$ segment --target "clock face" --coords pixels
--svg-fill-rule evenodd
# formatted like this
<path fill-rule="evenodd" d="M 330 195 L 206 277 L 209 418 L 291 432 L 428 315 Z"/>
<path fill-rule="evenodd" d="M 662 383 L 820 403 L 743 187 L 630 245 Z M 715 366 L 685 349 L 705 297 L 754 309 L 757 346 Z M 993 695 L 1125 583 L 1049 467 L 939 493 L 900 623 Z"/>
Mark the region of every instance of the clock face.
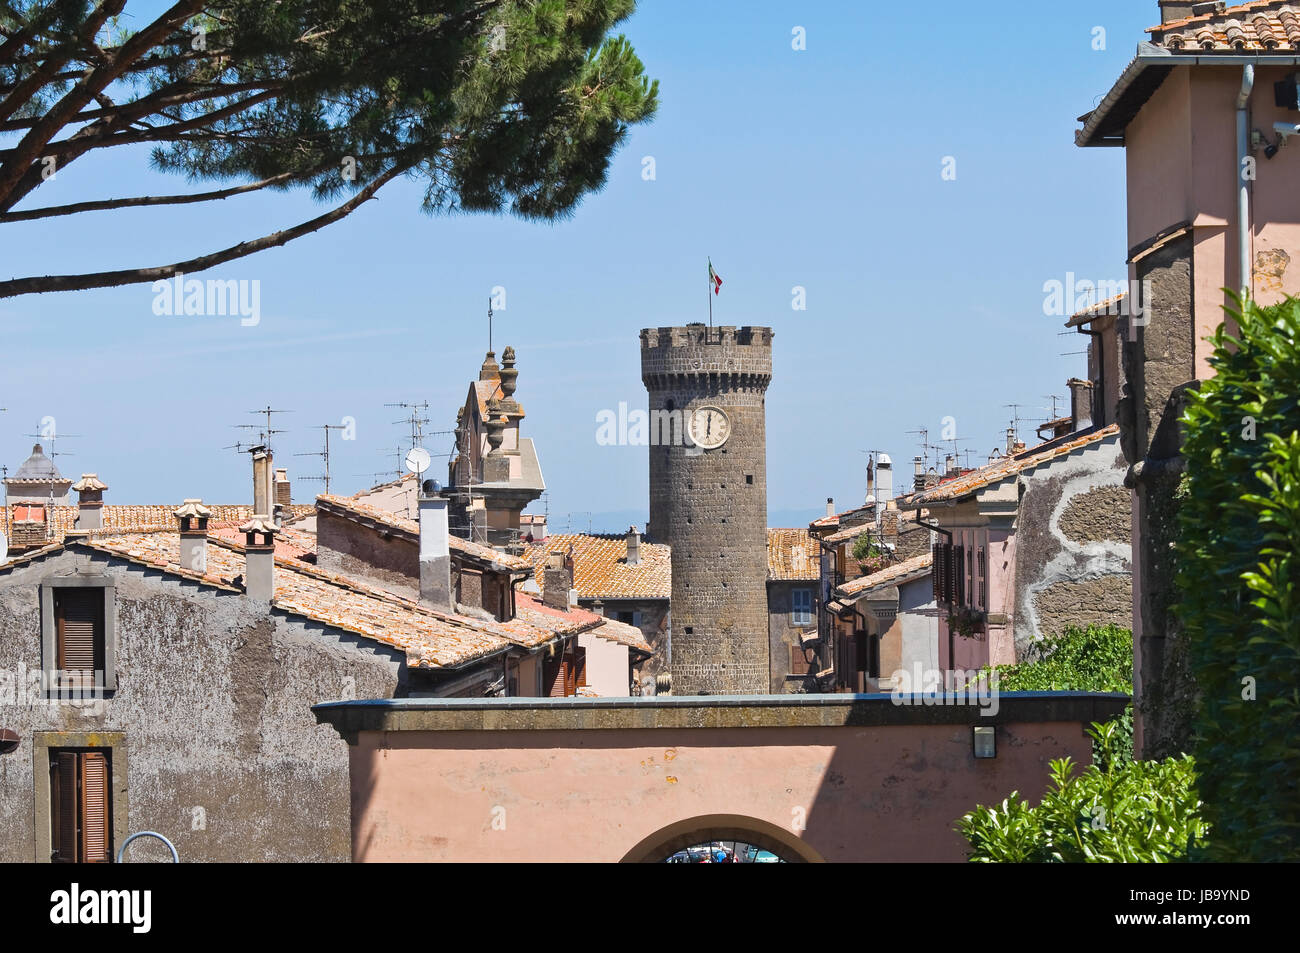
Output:
<path fill-rule="evenodd" d="M 690 419 L 689 430 L 692 441 L 698 446 L 704 449 L 715 449 L 723 445 L 730 436 L 730 421 L 725 412 L 715 406 L 703 406 L 694 411 Z"/>

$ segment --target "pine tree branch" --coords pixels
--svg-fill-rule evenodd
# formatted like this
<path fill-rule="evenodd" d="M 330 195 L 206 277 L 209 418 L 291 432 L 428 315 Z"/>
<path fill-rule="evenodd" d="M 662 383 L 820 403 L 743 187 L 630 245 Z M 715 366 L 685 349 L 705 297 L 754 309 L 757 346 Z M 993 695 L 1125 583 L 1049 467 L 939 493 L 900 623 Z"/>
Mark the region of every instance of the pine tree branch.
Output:
<path fill-rule="evenodd" d="M 126 67 L 140 59 L 161 40 L 201 8 L 206 0 L 180 0 L 152 23 L 131 37 L 107 66 L 97 67 L 47 112 L 40 122 L 23 137 L 10 158 L 0 165 L 0 211 L 12 208 L 11 193 L 41 156 L 44 149 L 59 131 L 99 93 L 121 76 Z M 126 0 L 106 0 L 103 11 L 115 5 L 119 11 Z"/>
<path fill-rule="evenodd" d="M 79 43 L 92 43 L 99 30 L 110 17 L 120 14 L 125 4 L 125 0 L 103 0 L 89 15 L 74 43 L 68 44 L 48 55 L 32 73 L 17 84 L 14 91 L 0 102 L 0 121 L 7 119 L 29 102 L 36 93 L 50 82 L 50 77 L 60 72 L 73 59 Z"/>
<path fill-rule="evenodd" d="M 176 205 L 191 204 L 222 199 L 259 190 L 300 179 L 309 179 L 332 167 L 334 162 L 313 169 L 284 173 L 255 182 L 219 190 L 197 193 L 162 196 L 143 196 L 76 203 L 0 214 L 0 224 L 38 220 L 90 212 L 135 207 Z"/>
<path fill-rule="evenodd" d="M 395 165 L 368 184 L 351 199 L 327 213 L 288 229 L 276 232 L 212 253 L 169 265 L 77 275 L 29 277 L 0 282 L 0 298 L 55 291 L 69 291 L 118 286 L 156 281 L 173 277 L 178 274 L 201 272 L 224 263 L 243 258 L 269 248 L 282 246 L 300 237 L 310 234 L 344 218 L 368 201 L 388 182 L 410 170 L 418 160 L 405 160 Z"/>

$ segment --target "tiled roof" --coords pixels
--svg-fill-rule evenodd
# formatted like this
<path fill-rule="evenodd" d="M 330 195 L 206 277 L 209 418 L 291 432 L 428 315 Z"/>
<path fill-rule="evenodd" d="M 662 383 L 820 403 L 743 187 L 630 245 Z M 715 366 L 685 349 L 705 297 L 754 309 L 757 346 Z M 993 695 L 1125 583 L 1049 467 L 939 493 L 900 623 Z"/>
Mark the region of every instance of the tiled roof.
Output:
<path fill-rule="evenodd" d="M 368 520 L 398 531 L 418 541 L 419 525 L 417 521 L 353 498 L 322 494 L 316 498 L 326 511 L 364 522 Z M 449 537 L 449 548 L 465 557 L 489 564 L 503 571 L 520 573 L 529 571 L 533 564 L 525 559 L 502 552 L 486 545 L 462 539 L 453 535 Z"/>
<path fill-rule="evenodd" d="M 653 649 L 645 639 L 641 630 L 635 626 L 612 619 L 605 618 L 601 626 L 593 630 L 593 634 L 601 638 L 616 642 L 648 655 L 653 655 Z"/>
<path fill-rule="evenodd" d="M 524 556 L 538 572 L 543 568 L 547 554 L 555 552 L 572 553 L 574 560 L 574 587 L 583 599 L 669 599 L 671 595 L 671 571 L 670 550 L 667 545 L 651 543 L 642 540 L 639 547 L 639 565 L 628 565 L 626 559 L 626 538 L 622 535 L 561 534 L 549 536 L 545 541 L 526 545 Z"/>
<path fill-rule="evenodd" d="M 1090 323 L 1100 317 L 1111 315 L 1118 315 L 1122 312 L 1127 295 L 1125 291 L 1114 296 L 1097 303 L 1071 316 L 1065 327 L 1075 327 Z"/>
<path fill-rule="evenodd" d="M 1057 458 L 1118 435 L 1119 429 L 1116 423 L 1106 427 L 1060 438 L 1022 452 L 1015 456 L 1006 457 L 947 481 L 921 493 L 913 494 L 900 501 L 900 507 L 913 509 L 942 502 L 959 500 L 991 485 L 999 483 L 1016 475 L 1025 470 L 1034 468 Z"/>
<path fill-rule="evenodd" d="M 768 579 L 773 581 L 786 580 L 817 580 L 820 576 L 819 554 L 820 550 L 817 542 L 806 529 L 769 528 L 767 532 L 768 542 Z"/>
<path fill-rule="evenodd" d="M 1300 5 L 1282 0 L 1258 0 L 1162 24 L 1149 29 L 1153 44 L 1173 52 L 1258 53 L 1300 51 Z"/>
<path fill-rule="evenodd" d="M 412 667 L 435 668 L 458 665 L 495 653 L 512 644 L 532 648 L 561 636 L 583 631 L 599 623 L 598 617 L 572 619 L 543 617 L 500 622 L 436 612 L 388 592 L 339 575 L 327 573 L 301 561 L 277 556 L 273 607 L 377 641 L 405 652 Z M 200 575 L 179 567 L 179 535 L 165 532 L 92 536 L 81 541 L 83 545 L 179 576 L 241 592 L 236 583 L 245 572 L 245 560 L 239 545 L 212 538 L 207 551 L 207 573 Z"/>
<path fill-rule="evenodd" d="M 927 553 L 887 567 L 880 571 L 846 583 L 836 588 L 834 593 L 837 598 L 852 600 L 876 588 L 898 584 L 912 577 L 928 574 L 932 564 L 932 554 Z"/>
<path fill-rule="evenodd" d="M 103 529 L 89 532 L 97 534 L 179 529 L 175 512 L 181 504 L 118 505 L 106 504 L 100 509 Z M 211 512 L 209 529 L 236 527 L 254 516 L 252 505 L 208 505 Z M 69 533 L 77 531 L 78 505 L 55 505 L 52 510 L 50 542 L 59 542 Z M 314 513 L 314 506 L 306 503 L 289 506 L 284 516 L 295 518 Z M 5 512 L 5 523 L 11 519 L 11 513 Z"/>

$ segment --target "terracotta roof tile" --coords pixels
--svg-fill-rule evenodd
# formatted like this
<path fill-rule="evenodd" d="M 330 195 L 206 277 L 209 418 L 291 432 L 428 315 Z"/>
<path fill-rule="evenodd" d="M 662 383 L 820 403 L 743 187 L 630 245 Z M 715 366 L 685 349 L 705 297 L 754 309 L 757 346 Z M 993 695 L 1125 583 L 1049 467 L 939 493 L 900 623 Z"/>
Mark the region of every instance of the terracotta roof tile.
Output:
<path fill-rule="evenodd" d="M 1052 460 L 1118 435 L 1119 429 L 1117 423 L 1105 427 L 1057 439 L 1010 457 L 1005 457 L 955 478 L 941 483 L 927 491 L 912 494 L 900 501 L 900 508 L 914 509 L 963 498 L 991 485 L 997 484 L 1026 470 L 1039 466 Z"/>
<path fill-rule="evenodd" d="M 1174 52 L 1205 53 L 1258 53 L 1300 51 L 1300 5 L 1286 0 L 1256 0 L 1251 2 L 1159 25 L 1148 29 L 1155 45 Z"/>
<path fill-rule="evenodd" d="M 323 504 L 326 511 L 354 519 L 370 520 L 409 535 L 418 541 L 419 531 L 419 522 L 354 498 L 323 494 L 317 497 L 317 504 Z M 506 553 L 486 545 L 462 539 L 453 535 L 449 539 L 450 548 L 462 555 L 510 572 L 529 572 L 533 565 L 529 560 Z"/>
<path fill-rule="evenodd" d="M 671 569 L 670 550 L 668 546 L 642 540 L 639 547 L 640 565 L 628 565 L 626 559 L 626 538 L 621 535 L 562 534 L 549 536 L 545 541 L 526 545 L 524 557 L 538 572 L 543 568 L 547 554 L 555 552 L 568 553 L 572 550 L 574 561 L 574 587 L 583 599 L 669 599 L 671 595 Z"/>
<path fill-rule="evenodd" d="M 98 534 L 108 533 L 143 532 L 159 529 L 169 530 L 179 528 L 175 512 L 183 504 L 163 504 L 131 505 L 105 504 L 101 509 L 103 528 L 92 532 Z M 226 505 L 214 504 L 207 507 L 211 512 L 209 529 L 236 527 L 254 516 L 252 505 Z M 70 533 L 83 532 L 76 527 L 80 508 L 75 505 L 57 505 L 52 508 L 50 527 L 50 542 L 60 542 Z M 286 512 L 286 518 L 297 518 L 314 513 L 314 506 L 309 504 L 293 504 Z M 12 521 L 12 506 L 5 513 L 5 522 L 8 526 Z"/>
<path fill-rule="evenodd" d="M 928 574 L 932 564 L 932 554 L 927 553 L 887 567 L 877 572 L 846 583 L 836 588 L 834 593 L 837 598 L 852 600 L 876 588 L 891 585 L 895 585 L 912 577 Z"/>
<path fill-rule="evenodd" d="M 820 578 L 820 547 L 807 529 L 787 528 L 769 528 L 767 532 L 768 540 L 768 580 L 816 580 Z"/>

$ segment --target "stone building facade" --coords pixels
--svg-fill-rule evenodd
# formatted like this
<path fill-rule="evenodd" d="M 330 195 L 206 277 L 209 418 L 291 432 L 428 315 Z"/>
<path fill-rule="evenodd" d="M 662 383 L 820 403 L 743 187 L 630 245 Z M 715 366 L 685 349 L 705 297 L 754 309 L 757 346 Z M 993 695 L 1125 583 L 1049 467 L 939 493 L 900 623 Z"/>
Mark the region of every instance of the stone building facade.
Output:
<path fill-rule="evenodd" d="M 648 390 L 651 433 L 649 453 L 650 515 L 648 537 L 672 546 L 673 689 L 676 694 L 765 693 L 769 686 L 769 647 L 768 643 L 765 394 L 772 375 L 772 332 L 770 328 L 689 326 L 648 329 L 641 331 L 642 380 Z"/>

